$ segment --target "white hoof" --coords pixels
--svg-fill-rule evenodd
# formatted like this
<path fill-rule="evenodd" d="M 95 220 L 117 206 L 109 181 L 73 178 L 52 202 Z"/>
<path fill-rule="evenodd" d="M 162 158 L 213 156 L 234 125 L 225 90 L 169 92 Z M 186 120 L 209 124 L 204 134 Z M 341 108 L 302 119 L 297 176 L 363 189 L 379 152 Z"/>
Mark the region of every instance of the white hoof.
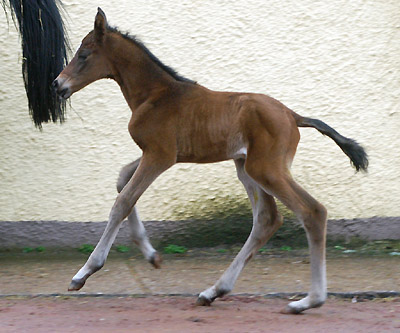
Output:
<path fill-rule="evenodd" d="M 298 314 L 302 312 L 307 309 L 320 307 L 324 304 L 326 297 L 312 297 L 308 296 L 300 300 L 292 302 L 287 305 L 281 312 L 287 314 Z"/>

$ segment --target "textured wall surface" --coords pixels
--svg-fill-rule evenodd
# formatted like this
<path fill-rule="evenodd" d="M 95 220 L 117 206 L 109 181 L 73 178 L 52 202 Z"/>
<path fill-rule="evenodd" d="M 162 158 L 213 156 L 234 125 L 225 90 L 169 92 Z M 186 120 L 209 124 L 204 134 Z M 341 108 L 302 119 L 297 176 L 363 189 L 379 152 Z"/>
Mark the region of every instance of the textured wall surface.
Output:
<path fill-rule="evenodd" d="M 300 114 L 321 119 L 345 135 L 356 139 L 367 148 L 370 158 L 369 174 L 354 174 L 347 158 L 333 142 L 312 129 L 301 129 L 302 139 L 292 168 L 294 177 L 314 196 L 327 206 L 330 218 L 347 218 L 381 216 L 400 216 L 400 1 L 394 0 L 277 1 L 211 0 L 200 1 L 90 0 L 84 1 L 64 0 L 69 17 L 69 28 L 74 50 L 92 26 L 98 5 L 106 12 L 110 23 L 139 36 L 164 63 L 211 89 L 259 92 L 275 97 Z M 131 140 L 127 130 L 130 112 L 116 84 L 111 81 L 96 82 L 73 96 L 67 122 L 62 125 L 45 125 L 42 132 L 35 129 L 29 117 L 20 70 L 21 54 L 18 36 L 12 24 L 8 27 L 4 13 L 0 9 L 0 221 L 32 220 L 105 221 L 116 196 L 115 183 L 121 166 L 140 156 L 140 150 Z M 244 191 L 237 180 L 232 161 L 211 165 L 177 165 L 162 175 L 137 203 L 143 219 L 154 220 L 212 216 L 215 212 L 241 205 L 246 199 Z"/>

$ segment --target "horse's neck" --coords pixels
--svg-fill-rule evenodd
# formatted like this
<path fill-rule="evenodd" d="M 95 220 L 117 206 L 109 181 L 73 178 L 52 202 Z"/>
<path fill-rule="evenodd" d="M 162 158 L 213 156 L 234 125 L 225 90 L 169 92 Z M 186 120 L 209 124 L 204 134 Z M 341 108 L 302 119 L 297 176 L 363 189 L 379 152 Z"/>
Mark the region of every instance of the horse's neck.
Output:
<path fill-rule="evenodd" d="M 164 71 L 155 63 L 141 50 L 136 45 L 126 45 L 124 52 L 114 55 L 113 64 L 115 73 L 113 76 L 115 80 L 119 85 L 123 94 L 132 110 L 145 101 L 152 98 L 154 94 L 158 94 L 162 90 L 168 88 L 174 80 L 171 76 Z"/>

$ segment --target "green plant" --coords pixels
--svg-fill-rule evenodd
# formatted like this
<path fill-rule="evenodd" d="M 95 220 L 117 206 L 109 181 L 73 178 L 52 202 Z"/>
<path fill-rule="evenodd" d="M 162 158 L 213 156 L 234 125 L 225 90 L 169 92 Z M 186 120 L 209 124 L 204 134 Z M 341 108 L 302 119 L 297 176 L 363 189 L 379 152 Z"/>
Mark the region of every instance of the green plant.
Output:
<path fill-rule="evenodd" d="M 34 249 L 38 252 L 44 252 L 45 251 L 45 247 L 41 246 L 37 247 Z"/>
<path fill-rule="evenodd" d="M 258 251 L 260 253 L 264 253 L 269 251 L 271 250 L 265 247 L 261 247 Z"/>
<path fill-rule="evenodd" d="M 183 246 L 173 245 L 175 244 L 171 244 L 165 247 L 164 248 L 164 253 L 169 254 L 173 254 L 178 253 L 182 254 L 187 252 L 187 248 Z"/>
<path fill-rule="evenodd" d="M 130 251 L 130 248 L 128 246 L 122 245 L 117 245 L 116 247 L 116 251 L 121 253 L 125 253 Z"/>
<path fill-rule="evenodd" d="M 292 249 L 292 247 L 288 246 L 283 246 L 279 249 L 285 251 L 291 251 Z"/>
<path fill-rule="evenodd" d="M 78 249 L 78 251 L 85 254 L 89 254 L 93 252 L 94 248 L 94 246 L 90 244 L 85 244 L 81 245 Z"/>
<path fill-rule="evenodd" d="M 24 247 L 22 251 L 24 253 L 29 253 L 34 251 L 34 249 L 30 247 Z"/>

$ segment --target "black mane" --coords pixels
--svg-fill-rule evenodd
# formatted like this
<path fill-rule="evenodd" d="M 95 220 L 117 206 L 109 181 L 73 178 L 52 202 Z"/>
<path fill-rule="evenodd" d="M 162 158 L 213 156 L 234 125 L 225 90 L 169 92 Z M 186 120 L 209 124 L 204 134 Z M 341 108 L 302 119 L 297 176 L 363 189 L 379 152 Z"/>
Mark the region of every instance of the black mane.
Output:
<path fill-rule="evenodd" d="M 124 38 L 132 42 L 145 52 L 153 62 L 159 66 L 159 67 L 170 75 L 176 80 L 182 82 L 190 83 L 192 84 L 196 84 L 196 81 L 194 81 L 183 76 L 178 73 L 172 68 L 168 66 L 163 63 L 135 36 L 128 33 L 123 33 L 116 28 L 117 27 L 112 27 L 108 26 L 107 29 L 112 32 L 115 32 L 119 34 Z"/>

